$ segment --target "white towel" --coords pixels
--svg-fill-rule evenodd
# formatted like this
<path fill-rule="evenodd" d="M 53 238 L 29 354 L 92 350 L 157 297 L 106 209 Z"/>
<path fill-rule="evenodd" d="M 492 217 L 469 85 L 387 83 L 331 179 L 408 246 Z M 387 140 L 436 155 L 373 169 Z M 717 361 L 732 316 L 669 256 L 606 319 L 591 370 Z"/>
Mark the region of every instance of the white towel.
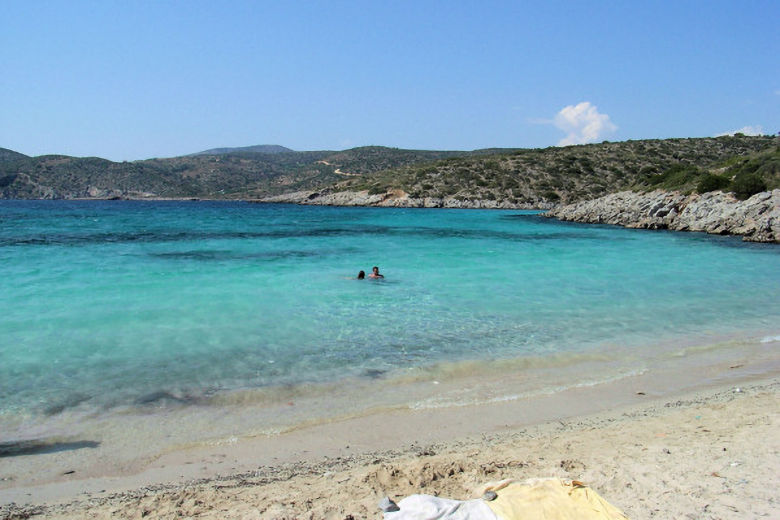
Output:
<path fill-rule="evenodd" d="M 384 520 L 499 520 L 482 499 L 462 501 L 441 498 L 428 495 L 411 495 L 398 502 L 399 511 L 384 513 Z"/>

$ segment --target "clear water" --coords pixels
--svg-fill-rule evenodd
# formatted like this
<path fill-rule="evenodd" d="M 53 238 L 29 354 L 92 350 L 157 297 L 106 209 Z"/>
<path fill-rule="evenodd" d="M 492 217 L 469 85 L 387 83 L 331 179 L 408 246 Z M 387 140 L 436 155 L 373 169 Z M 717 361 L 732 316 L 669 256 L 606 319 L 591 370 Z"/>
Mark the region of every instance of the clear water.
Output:
<path fill-rule="evenodd" d="M 282 388 L 355 379 L 378 380 L 409 369 L 462 360 L 483 361 L 594 352 L 616 345 L 637 350 L 678 338 L 724 335 L 750 330 L 777 330 L 780 316 L 780 247 L 743 243 L 735 238 L 559 223 L 531 212 L 309 207 L 207 202 L 126 202 L 0 201 L 0 414 L 52 416 L 72 408 L 106 410 L 132 406 L 196 404 L 231 391 Z M 353 279 L 359 270 L 369 271 L 376 264 L 387 277 L 382 281 Z"/>

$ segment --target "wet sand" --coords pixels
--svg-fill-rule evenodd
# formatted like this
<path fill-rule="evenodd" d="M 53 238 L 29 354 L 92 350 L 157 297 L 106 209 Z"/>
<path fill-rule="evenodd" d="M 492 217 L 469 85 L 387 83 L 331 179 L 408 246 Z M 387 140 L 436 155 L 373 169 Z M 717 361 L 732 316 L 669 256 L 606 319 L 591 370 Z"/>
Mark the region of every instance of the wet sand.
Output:
<path fill-rule="evenodd" d="M 175 449 L 119 467 L 109 458 L 96 457 L 89 446 L 63 446 L 60 451 L 32 446 L 16 446 L 17 452 L 4 452 L 0 466 L 0 518 L 141 518 L 380 518 L 376 504 L 385 494 L 397 499 L 417 491 L 465 500 L 483 482 L 501 479 L 557 476 L 583 480 L 632 518 L 708 518 L 773 516 L 780 511 L 774 500 L 780 466 L 777 346 L 776 341 L 762 345 L 760 355 L 736 353 L 711 364 L 679 363 L 675 370 L 652 371 L 604 384 L 569 388 L 563 391 L 486 404 L 398 410 L 302 425 L 281 435 L 224 438 L 214 442 Z"/>

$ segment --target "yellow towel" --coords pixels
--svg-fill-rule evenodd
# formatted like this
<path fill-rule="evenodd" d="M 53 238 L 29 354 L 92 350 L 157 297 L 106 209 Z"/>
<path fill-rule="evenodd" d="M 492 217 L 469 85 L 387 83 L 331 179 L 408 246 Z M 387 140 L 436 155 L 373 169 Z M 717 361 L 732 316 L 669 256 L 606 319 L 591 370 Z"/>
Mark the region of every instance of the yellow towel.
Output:
<path fill-rule="evenodd" d="M 626 515 L 602 498 L 594 491 L 580 482 L 554 478 L 532 480 L 521 483 L 507 480 L 481 488 L 486 491 L 490 490 L 496 492 L 497 498 L 486 503 L 496 515 L 503 520 L 627 520 Z"/>

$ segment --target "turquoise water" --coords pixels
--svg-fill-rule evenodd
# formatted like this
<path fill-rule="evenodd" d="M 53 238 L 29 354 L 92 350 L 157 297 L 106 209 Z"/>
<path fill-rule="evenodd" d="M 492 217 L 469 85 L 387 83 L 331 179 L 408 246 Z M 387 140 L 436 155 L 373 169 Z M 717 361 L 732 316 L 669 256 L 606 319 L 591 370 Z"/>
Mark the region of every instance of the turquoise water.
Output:
<path fill-rule="evenodd" d="M 0 414 L 57 415 L 68 409 L 112 410 L 118 407 L 171 406 L 202 403 L 221 393 L 248 389 L 283 388 L 353 379 L 380 380 L 411 368 L 461 360 L 479 361 L 599 351 L 615 344 L 639 351 L 675 338 L 713 337 L 753 330 L 776 330 L 780 316 L 780 247 L 743 243 L 735 238 L 559 223 L 531 212 L 309 207 L 222 202 L 128 202 L 0 201 Z M 376 264 L 386 276 L 383 281 L 353 279 L 359 270 L 369 271 Z"/>

